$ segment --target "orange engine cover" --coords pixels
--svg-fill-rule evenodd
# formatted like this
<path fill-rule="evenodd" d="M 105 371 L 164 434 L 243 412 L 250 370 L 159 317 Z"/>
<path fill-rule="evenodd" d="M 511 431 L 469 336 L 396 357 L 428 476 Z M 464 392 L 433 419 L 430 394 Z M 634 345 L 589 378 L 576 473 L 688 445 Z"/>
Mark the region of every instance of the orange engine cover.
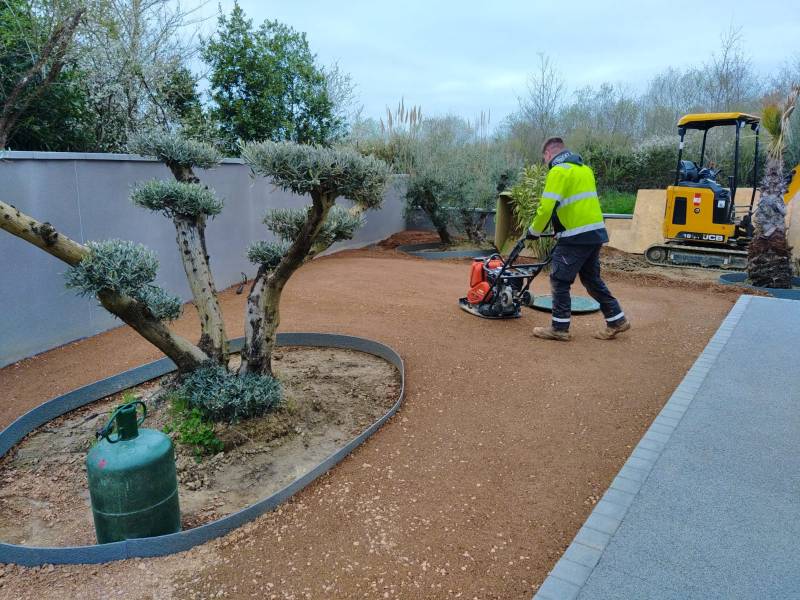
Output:
<path fill-rule="evenodd" d="M 475 259 L 472 264 L 470 274 L 470 288 L 472 288 L 479 284 L 483 279 L 483 261 L 479 259 Z"/>
<path fill-rule="evenodd" d="M 470 275 L 470 287 L 473 288 L 483 281 L 485 281 L 485 273 L 483 267 L 484 266 L 483 259 L 475 259 L 472 264 Z M 504 261 L 497 259 L 493 259 L 488 262 L 487 267 L 489 269 L 497 269 L 502 267 Z"/>
<path fill-rule="evenodd" d="M 490 292 L 490 287 L 488 282 L 482 281 L 470 289 L 467 295 L 467 301 L 471 304 L 479 304 L 485 299 Z"/>

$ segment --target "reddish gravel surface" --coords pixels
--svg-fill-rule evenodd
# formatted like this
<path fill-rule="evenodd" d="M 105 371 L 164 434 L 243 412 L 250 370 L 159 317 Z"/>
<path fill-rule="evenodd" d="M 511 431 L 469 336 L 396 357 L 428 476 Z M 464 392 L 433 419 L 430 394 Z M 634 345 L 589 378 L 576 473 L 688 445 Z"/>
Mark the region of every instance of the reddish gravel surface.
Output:
<path fill-rule="evenodd" d="M 534 340 L 531 329 L 548 321 L 547 314 L 527 311 L 522 319 L 498 322 L 478 319 L 457 309 L 456 299 L 466 291 L 467 263 L 430 261 L 399 256 L 388 242 L 377 249 L 345 252 L 307 264 L 290 283 L 284 297 L 282 330 L 336 332 L 364 336 L 392 345 L 406 360 L 408 388 L 404 409 L 379 432 L 338 467 L 282 507 L 226 537 L 180 555 L 97 566 L 46 567 L 42 569 L 0 568 L 0 598 L 438 598 L 523 599 L 531 596 L 574 535 L 621 465 L 737 298 L 737 291 L 713 286 L 679 286 L 649 276 L 645 281 L 626 275 L 612 275 L 608 280 L 635 326 L 626 337 L 607 343 L 590 337 L 602 321 L 597 314 L 575 319 L 575 340 L 568 344 Z M 157 358 L 159 352 L 124 327 L 0 370 L 0 424 L 5 424 L 31 407 L 59 393 Z M 222 298 L 231 337 L 241 335 L 244 298 L 228 290 Z M 197 320 L 192 311 L 175 325 L 182 334 L 196 336 Z M 544 278 L 535 286 L 539 294 L 547 289 Z"/>

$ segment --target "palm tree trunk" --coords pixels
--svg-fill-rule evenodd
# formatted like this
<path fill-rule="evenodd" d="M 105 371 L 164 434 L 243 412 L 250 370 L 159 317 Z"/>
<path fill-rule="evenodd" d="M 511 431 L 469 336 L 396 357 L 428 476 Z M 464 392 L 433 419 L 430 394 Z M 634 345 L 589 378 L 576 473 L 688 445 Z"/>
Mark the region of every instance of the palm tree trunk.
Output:
<path fill-rule="evenodd" d="M 767 162 L 765 175 L 761 187 L 761 197 L 754 214 L 754 236 L 749 246 L 747 271 L 751 283 L 756 286 L 787 289 L 792 287 L 791 249 L 788 244 L 786 234 L 786 208 L 783 198 L 785 191 L 785 181 L 783 175 L 783 164 L 780 158 L 770 157 Z"/>

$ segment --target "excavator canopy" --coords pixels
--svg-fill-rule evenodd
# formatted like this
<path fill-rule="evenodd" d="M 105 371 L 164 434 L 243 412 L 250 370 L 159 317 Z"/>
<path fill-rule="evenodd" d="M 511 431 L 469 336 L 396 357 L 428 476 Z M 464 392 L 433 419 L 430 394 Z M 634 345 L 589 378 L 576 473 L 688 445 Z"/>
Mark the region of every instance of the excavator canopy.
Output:
<path fill-rule="evenodd" d="M 729 112 L 727 113 L 710 113 L 688 114 L 681 118 L 678 122 L 678 128 L 706 130 L 721 125 L 734 125 L 738 122 L 743 122 L 749 125 L 757 125 L 760 119 L 756 116 L 744 113 L 736 112 Z"/>

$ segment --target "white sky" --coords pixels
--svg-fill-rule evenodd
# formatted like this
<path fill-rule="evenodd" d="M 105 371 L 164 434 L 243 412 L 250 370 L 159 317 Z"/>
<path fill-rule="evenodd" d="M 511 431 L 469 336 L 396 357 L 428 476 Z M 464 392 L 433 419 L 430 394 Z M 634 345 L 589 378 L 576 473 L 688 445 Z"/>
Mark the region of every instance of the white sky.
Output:
<path fill-rule="evenodd" d="M 571 89 L 609 81 L 640 90 L 650 77 L 669 66 L 679 67 L 706 62 L 719 47 L 721 35 L 732 26 L 742 28 L 743 49 L 757 71 L 768 77 L 789 59 L 800 56 L 800 13 L 794 0 L 693 0 L 544 1 L 534 0 L 457 1 L 297 0 L 291 2 L 240 0 L 240 5 L 256 25 L 266 19 L 276 19 L 306 33 L 311 47 L 323 65 L 338 61 L 342 69 L 352 75 L 366 116 L 381 117 L 387 105 L 395 106 L 402 96 L 408 105 L 419 104 L 426 115 L 452 112 L 470 118 L 491 110 L 493 126 L 517 108 L 517 97 L 525 91 L 527 74 L 536 67 L 538 51 L 549 54 Z M 202 8 L 202 14 L 215 17 L 218 4 L 213 0 Z M 232 8 L 234 0 L 222 0 L 218 3 L 226 13 Z M 203 27 L 210 32 L 217 24 L 213 17 Z"/>

